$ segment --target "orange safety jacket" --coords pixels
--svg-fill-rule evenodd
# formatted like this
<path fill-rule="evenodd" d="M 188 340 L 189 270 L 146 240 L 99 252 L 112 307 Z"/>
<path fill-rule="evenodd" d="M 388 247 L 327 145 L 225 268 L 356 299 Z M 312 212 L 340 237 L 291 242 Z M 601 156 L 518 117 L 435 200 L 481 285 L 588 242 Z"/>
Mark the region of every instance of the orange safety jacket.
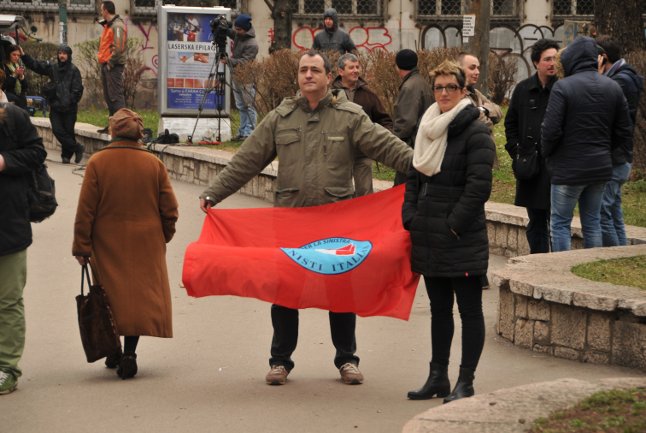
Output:
<path fill-rule="evenodd" d="M 104 28 L 99 42 L 98 59 L 100 64 L 108 63 L 112 66 L 125 64 L 125 55 L 127 40 L 127 34 L 123 20 L 116 14 L 112 20 L 103 24 Z"/>

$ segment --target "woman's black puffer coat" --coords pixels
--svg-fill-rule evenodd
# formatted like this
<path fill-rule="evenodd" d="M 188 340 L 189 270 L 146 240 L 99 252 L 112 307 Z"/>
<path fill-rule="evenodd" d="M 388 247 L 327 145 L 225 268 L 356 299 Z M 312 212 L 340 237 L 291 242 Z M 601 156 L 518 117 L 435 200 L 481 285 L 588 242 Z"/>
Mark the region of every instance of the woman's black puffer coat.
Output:
<path fill-rule="evenodd" d="M 411 262 L 413 271 L 428 276 L 443 277 L 477 276 L 487 274 L 489 251 L 484 206 L 490 195 L 492 183 L 492 171 L 495 148 L 487 127 L 478 120 L 479 112 L 475 106 L 466 106 L 449 125 L 447 146 L 440 173 L 430 177 L 424 175 L 414 169 L 409 171 L 403 208 L 403 226 L 410 231 L 412 246 Z"/>

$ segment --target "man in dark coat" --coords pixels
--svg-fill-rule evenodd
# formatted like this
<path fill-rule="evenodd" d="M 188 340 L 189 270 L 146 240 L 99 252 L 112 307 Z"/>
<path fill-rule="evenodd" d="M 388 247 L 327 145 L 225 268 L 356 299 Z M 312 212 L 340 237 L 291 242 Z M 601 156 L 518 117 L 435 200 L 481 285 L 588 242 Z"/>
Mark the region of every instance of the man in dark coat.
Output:
<path fill-rule="evenodd" d="M 356 46 L 350 37 L 346 32 L 339 28 L 337 11 L 333 8 L 325 9 L 323 23 L 323 30 L 316 34 L 313 42 L 312 49 L 325 51 L 330 50 L 337 51 L 342 54 L 350 52 L 356 51 Z"/>
<path fill-rule="evenodd" d="M 370 89 L 365 81 L 360 77 L 361 71 L 361 66 L 356 55 L 350 53 L 346 53 L 339 57 L 337 64 L 339 74 L 332 84 L 332 88 L 344 90 L 348 100 L 361 106 L 371 120 L 376 123 L 392 131 L 392 120 L 386 111 L 379 97 Z M 355 196 L 362 196 L 373 192 L 372 175 L 372 160 L 360 152 L 356 156 L 353 170 L 353 174 L 355 186 Z"/>
<path fill-rule="evenodd" d="M 398 52 L 395 59 L 398 72 L 403 81 L 400 85 L 398 97 L 394 108 L 393 131 L 395 135 L 410 146 L 414 148 L 419 122 L 424 113 L 433 101 L 433 93 L 429 82 L 420 75 L 417 67 L 418 57 L 414 50 L 404 49 Z M 406 182 L 407 173 L 396 172 L 394 184 L 397 185 Z"/>
<path fill-rule="evenodd" d="M 62 148 L 61 157 L 64 164 L 70 163 L 71 157 L 75 156 L 75 163 L 80 163 L 83 157 L 84 146 L 76 141 L 75 134 L 75 125 L 77 118 L 78 104 L 83 94 L 84 89 L 79 69 L 72 62 L 72 49 L 66 45 L 61 45 L 57 51 L 57 64 L 46 61 L 38 61 L 23 52 L 22 59 L 25 65 L 36 73 L 50 77 L 51 82 L 55 83 L 55 89 L 44 95 L 47 99 L 50 106 L 50 120 L 53 134 L 60 143 Z"/>
<path fill-rule="evenodd" d="M 612 178 L 612 152 L 628 153 L 632 145 L 632 125 L 626 100 L 619 85 L 611 79 L 597 72 L 599 48 L 591 37 L 579 37 L 562 52 L 561 59 L 565 77 L 553 85 L 541 131 L 541 147 L 551 174 L 551 235 L 553 251 L 569 250 L 571 243 L 571 223 L 575 206 L 578 201 L 583 234 L 584 247 L 589 248 L 602 246 L 600 219 L 601 201 L 606 182 Z"/>
<path fill-rule="evenodd" d="M 556 55 L 559 48 L 557 41 L 541 39 L 532 46 L 531 59 L 536 69 L 536 74 L 518 83 L 513 91 L 505 121 L 505 130 L 507 142 L 505 147 L 515 165 L 518 156 L 538 152 L 540 168 L 537 174 L 529 179 L 516 179 L 516 188 L 515 205 L 525 207 L 529 218 L 526 234 L 531 254 L 549 252 L 550 179 L 540 148 L 540 130 L 552 86 L 556 81 Z"/>
<path fill-rule="evenodd" d="M 621 187 L 629 179 L 632 161 L 632 146 L 628 153 L 620 152 L 613 153 L 613 170 L 611 180 L 606 184 L 602 201 L 601 216 L 602 242 L 603 246 L 627 245 L 621 199 Z M 621 48 L 617 43 L 608 37 L 599 37 L 596 41 L 603 50 L 599 60 L 599 72 L 612 79 L 619 84 L 626 98 L 628 105 L 633 126 L 633 133 L 636 120 L 636 115 L 643 86 L 644 78 L 638 74 L 632 66 L 626 63 L 625 59 L 621 58 Z"/>
<path fill-rule="evenodd" d="M 10 103 L 0 107 L 0 204 L 0 281 L 0 394 L 7 394 L 15 390 L 21 371 L 18 365 L 23 352 L 25 340 L 25 322 L 23 296 L 27 273 L 27 249 L 32 242 L 32 232 L 29 219 L 28 188 L 28 177 L 32 171 L 42 164 L 46 156 L 42 141 L 35 128 L 31 123 L 27 112 Z"/>

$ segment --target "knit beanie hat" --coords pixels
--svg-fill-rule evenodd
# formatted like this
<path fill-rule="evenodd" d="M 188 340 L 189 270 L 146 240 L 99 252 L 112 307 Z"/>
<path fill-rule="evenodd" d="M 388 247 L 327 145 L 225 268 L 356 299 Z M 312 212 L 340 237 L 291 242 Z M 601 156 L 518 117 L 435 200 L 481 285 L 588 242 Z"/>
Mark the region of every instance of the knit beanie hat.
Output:
<path fill-rule="evenodd" d="M 129 139 L 137 140 L 143 137 L 143 122 L 140 116 L 135 112 L 126 108 L 122 108 L 109 118 L 110 129 L 112 137 L 131 138 Z"/>
<path fill-rule="evenodd" d="M 398 68 L 402 70 L 410 70 L 414 69 L 417 65 L 418 61 L 418 57 L 414 50 L 408 49 L 404 49 L 399 51 L 396 55 L 395 61 Z"/>
<path fill-rule="evenodd" d="M 250 30 L 252 26 L 251 23 L 252 17 L 246 14 L 241 14 L 236 18 L 234 23 L 235 27 L 248 31 Z"/>

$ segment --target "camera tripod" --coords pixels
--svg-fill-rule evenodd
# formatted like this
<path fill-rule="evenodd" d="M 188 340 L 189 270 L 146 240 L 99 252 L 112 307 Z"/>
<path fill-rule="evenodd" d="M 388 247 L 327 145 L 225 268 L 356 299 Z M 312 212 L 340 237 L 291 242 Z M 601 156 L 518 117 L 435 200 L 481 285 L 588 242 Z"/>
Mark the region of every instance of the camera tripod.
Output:
<path fill-rule="evenodd" d="M 221 127 L 222 111 L 224 107 L 225 97 L 225 86 L 230 85 L 226 80 L 226 70 L 227 64 L 221 62 L 221 59 L 227 59 L 227 55 L 225 51 L 218 46 L 216 52 L 215 58 L 212 64 L 207 80 L 207 87 L 204 88 L 201 100 L 198 106 L 198 113 L 192 133 L 187 138 L 188 143 L 193 143 L 193 138 L 205 104 L 208 95 L 213 92 L 215 97 L 215 107 L 218 113 L 218 119 L 216 143 L 221 144 Z"/>

